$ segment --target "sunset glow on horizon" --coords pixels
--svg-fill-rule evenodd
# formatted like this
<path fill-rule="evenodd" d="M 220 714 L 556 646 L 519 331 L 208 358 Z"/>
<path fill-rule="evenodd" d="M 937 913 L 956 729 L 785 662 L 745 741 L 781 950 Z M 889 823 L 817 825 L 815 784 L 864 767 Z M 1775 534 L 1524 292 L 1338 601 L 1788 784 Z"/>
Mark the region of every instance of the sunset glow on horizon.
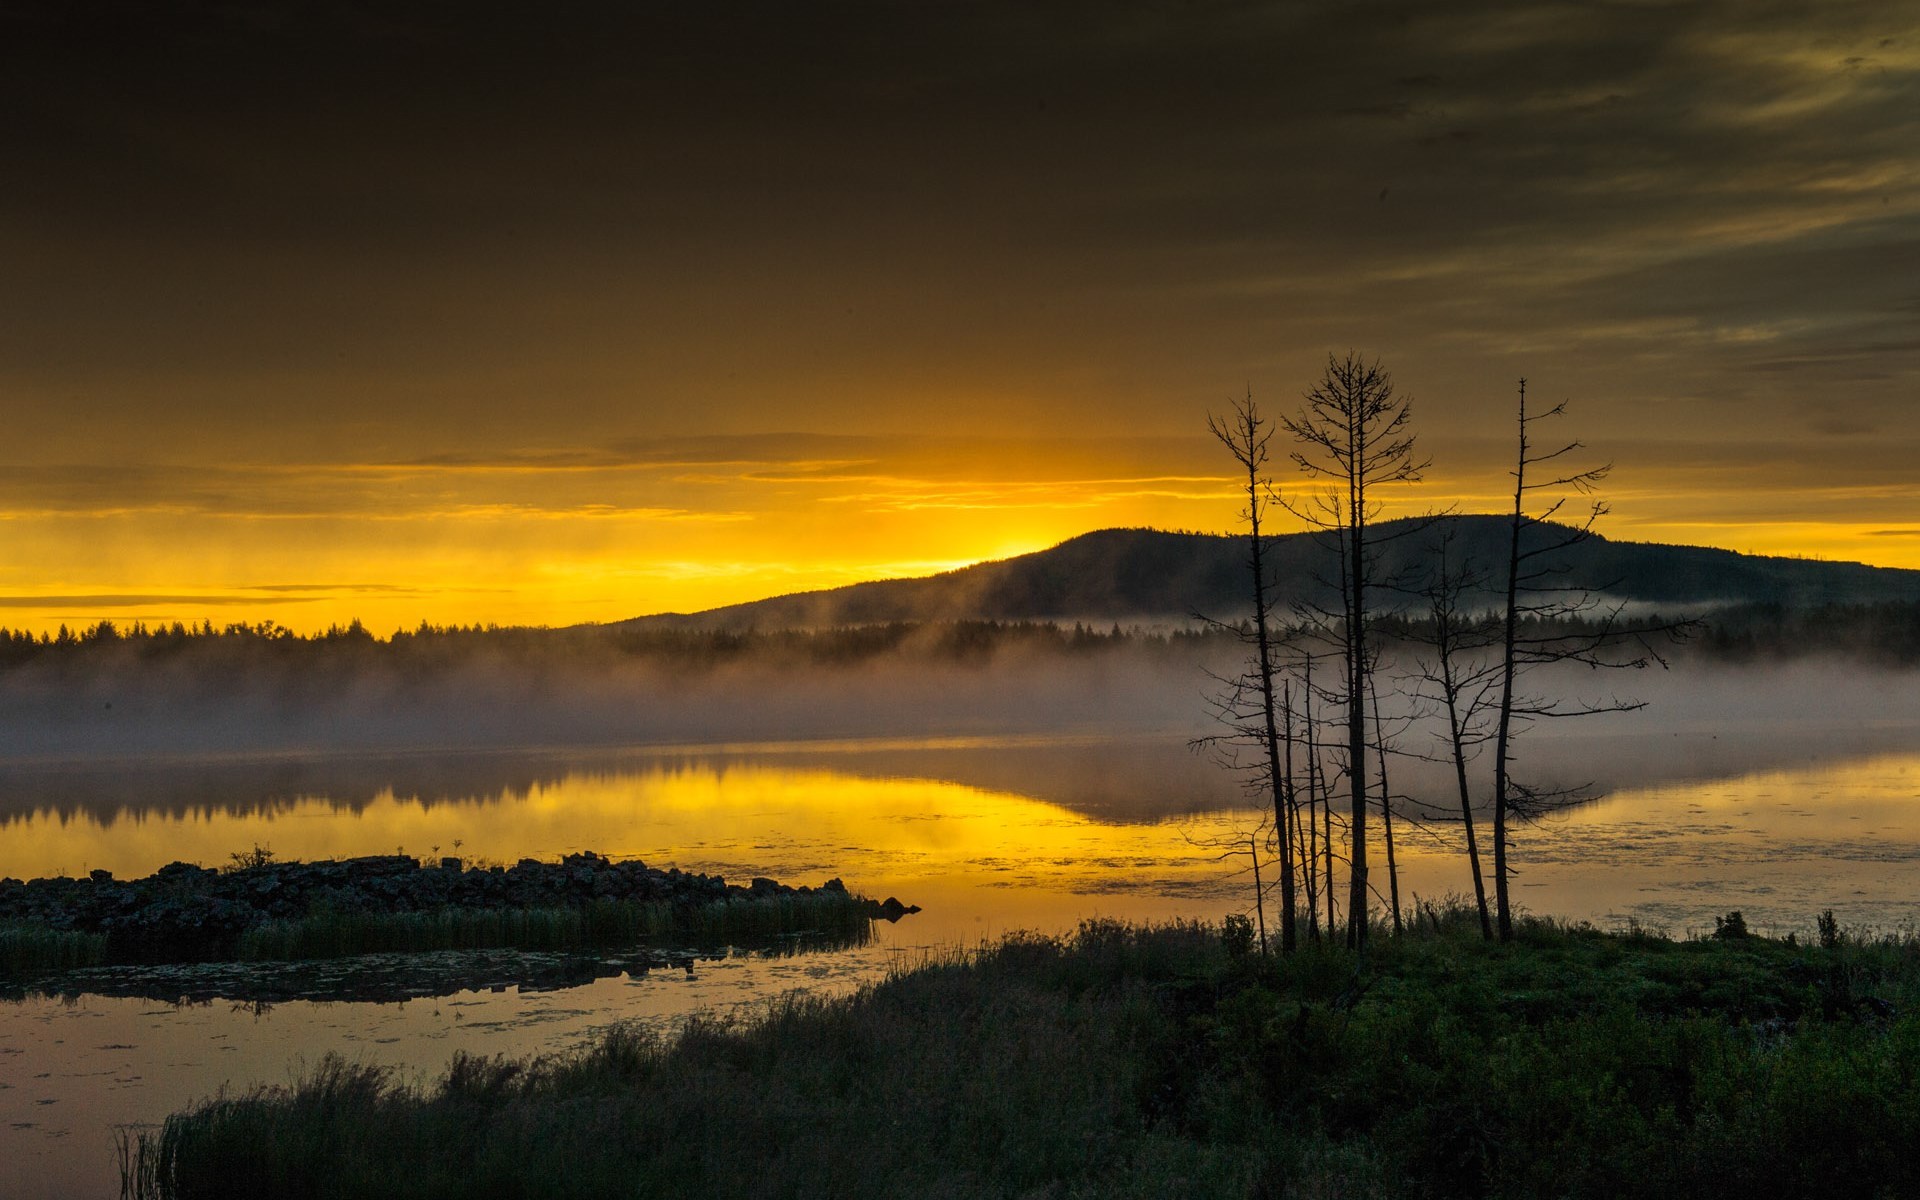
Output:
<path fill-rule="evenodd" d="M 1910 3 L 1556 7 L 1488 2 L 1457 6 L 1245 5 L 1190 21 L 1153 5 L 1118 5 L 1097 19 L 1015 5 L 728 6 L 711 12 L 590 3 L 559 14 L 469 13 L 455 26 L 379 5 L 257 6 L 250 15 L 129 6 L 108 17 L 52 4 L 11 13 L 0 53 L 11 185 L 0 199 L 0 256 L 10 284 L 0 331 L 0 625 L 43 632 L 98 622 L 276 622 L 304 633 L 359 619 L 380 633 L 425 622 L 559 625 L 703 608 L 1012 556 L 1103 527 L 1233 530 L 1238 490 L 1203 421 L 1249 389 L 1269 416 L 1290 412 L 1331 352 L 1377 355 L 1413 404 L 1428 481 L 1386 501 L 1391 513 L 1503 509 L 1513 383 L 1570 403 L 1565 432 L 1611 463 L 1604 535 L 1920 568 L 1920 341 L 1913 336 L 1920 251 L 1920 51 Z"/>
<path fill-rule="evenodd" d="M 778 464 L 630 465 L 441 468 L 416 465 L 224 469 L 227 479 L 200 492 L 11 513 L 4 519 L 14 554 L 1 566 L 0 625 L 43 633 L 99 623 L 275 623 L 305 634 L 358 619 L 377 634 L 428 624 L 567 625 L 713 607 L 876 579 L 921 576 L 1037 551 L 1091 530 L 1126 526 L 1232 533 L 1242 498 L 1225 474 L 1207 475 L 1210 446 L 1192 437 L 1161 443 L 1167 474 L 1140 474 L 1138 462 L 1115 461 L 1104 475 L 1069 446 L 1050 449 L 1068 469 L 1054 477 L 993 478 L 989 463 L 954 462 L 947 473 L 893 474 L 883 461 L 789 468 Z M 1920 568 L 1920 493 L 1895 481 L 1838 488 L 1791 480 L 1758 493 L 1683 490 L 1684 466 L 1619 460 L 1601 532 L 1613 539 L 1718 546 L 1746 552 Z M 1488 446 L 1450 446 L 1464 461 L 1485 458 L 1476 477 L 1430 469 L 1427 482 L 1382 497 L 1386 517 L 1433 511 L 1500 511 L 1502 477 Z M 203 488 L 208 481 L 183 468 L 179 477 Z M 223 506 L 215 491 L 247 502 Z"/>

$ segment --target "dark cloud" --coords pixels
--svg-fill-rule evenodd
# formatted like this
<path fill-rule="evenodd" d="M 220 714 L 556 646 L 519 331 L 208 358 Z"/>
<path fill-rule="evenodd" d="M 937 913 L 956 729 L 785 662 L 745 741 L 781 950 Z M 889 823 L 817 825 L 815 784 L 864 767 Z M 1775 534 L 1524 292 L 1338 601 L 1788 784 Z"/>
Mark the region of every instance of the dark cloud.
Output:
<path fill-rule="evenodd" d="M 47 3 L 0 10 L 0 271 L 0 379 L 12 417 L 6 504 L 76 510 L 169 497 L 191 511 L 305 514 L 476 503 L 441 474 L 658 472 L 952 475 L 1041 469 L 1033 441 L 1125 433 L 1163 442 L 1250 381 L 1263 397 L 1292 397 L 1330 348 L 1380 352 L 1418 401 L 1424 430 L 1470 437 L 1503 429 L 1508 381 L 1524 373 L 1581 402 L 1583 436 L 1598 445 L 1720 445 L 1755 490 L 1795 439 L 1920 438 L 1920 341 L 1912 332 L 1920 233 L 1920 10 L 1917 0 L 1376 3 L 905 4 L 896 2 L 502 5 L 355 3 Z M 594 496 L 501 484 L 486 502 L 585 513 Z M 617 502 L 692 513 L 705 501 L 662 484 L 623 491 Z M 356 477 L 236 463 L 377 464 Z M 1187 473 L 1188 443 L 1174 465 L 1128 457 L 1138 478 Z"/>
<path fill-rule="evenodd" d="M 959 488 L 1000 496 L 1020 487 L 1080 486 L 1100 495 L 1170 483 L 1219 484 L 1217 456 L 1206 438 L 1089 437 L 1085 438 L 925 437 L 777 434 L 617 440 L 603 445 L 525 452 L 435 454 L 395 462 L 315 461 L 285 463 L 31 464 L 0 473 L 0 519 L 147 516 L 254 520 L 415 519 L 454 515 L 636 516 L 656 521 L 717 521 L 737 518 L 728 505 L 781 507 L 779 484 L 805 485 L 808 499 L 871 499 L 873 490 L 918 497 Z"/>

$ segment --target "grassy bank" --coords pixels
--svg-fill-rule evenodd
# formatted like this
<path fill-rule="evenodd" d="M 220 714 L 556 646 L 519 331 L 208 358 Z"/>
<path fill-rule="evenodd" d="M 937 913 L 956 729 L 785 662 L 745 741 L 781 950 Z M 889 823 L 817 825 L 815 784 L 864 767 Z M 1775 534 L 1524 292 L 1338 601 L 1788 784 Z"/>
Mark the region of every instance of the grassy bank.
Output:
<path fill-rule="evenodd" d="M 846 945 L 869 938 L 872 918 L 867 900 L 832 891 L 809 894 L 722 899 L 699 905 L 603 900 L 584 906 L 473 909 L 459 908 L 397 913 L 320 913 L 295 919 L 271 921 L 240 934 L 231 956 L 239 961 L 294 960 L 380 953 L 501 948 L 551 950 L 630 945 L 649 938 L 694 943 L 750 942 L 805 933 Z"/>
<path fill-rule="evenodd" d="M 0 981 L 15 977 L 98 965 L 107 958 L 107 939 L 103 934 L 51 929 L 41 925 L 19 922 L 0 922 Z"/>
<path fill-rule="evenodd" d="M 1342 950 L 1312 950 L 1284 962 L 1231 954 L 1216 930 L 1091 925 L 1069 940 L 1025 938 L 915 969 L 848 1000 L 786 999 L 752 1023 L 695 1019 L 671 1042 L 623 1029 L 576 1056 L 519 1063 L 461 1058 L 429 1089 L 406 1087 L 381 1070 L 329 1060 L 300 1084 L 205 1102 L 129 1146 L 127 1173 L 140 1197 L 254 1194 L 288 1197 L 619 1196 L 1718 1196 L 1920 1194 L 1920 948 L 1908 941 L 1799 946 L 1757 938 L 1680 942 L 1531 923 L 1516 946 L 1495 947 L 1446 921 L 1356 959 Z"/>
<path fill-rule="evenodd" d="M 588 905 L 521 908 L 448 908 L 419 912 L 325 912 L 266 922 L 231 937 L 209 938 L 190 959 L 251 962 L 335 958 L 365 954 L 491 949 L 560 950 L 632 946 L 654 940 L 684 945 L 753 945 L 799 936 L 838 946 L 862 944 L 872 936 L 873 903 L 844 893 L 817 892 L 809 894 L 732 897 L 692 905 L 669 902 L 597 901 Z M 106 935 L 21 922 L 0 922 L 0 982 L 28 981 L 77 968 L 154 961 L 141 945 L 117 945 Z"/>

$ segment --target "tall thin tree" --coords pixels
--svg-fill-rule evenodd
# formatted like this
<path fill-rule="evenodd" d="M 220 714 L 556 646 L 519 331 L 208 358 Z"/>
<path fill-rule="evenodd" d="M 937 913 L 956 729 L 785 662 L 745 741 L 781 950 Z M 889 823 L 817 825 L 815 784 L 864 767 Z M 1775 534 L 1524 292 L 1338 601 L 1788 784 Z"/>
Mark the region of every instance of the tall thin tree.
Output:
<path fill-rule="evenodd" d="M 1534 442 L 1534 426 L 1565 414 L 1564 402 L 1535 413 L 1528 410 L 1526 380 L 1520 379 L 1517 415 L 1517 449 L 1508 541 L 1495 725 L 1492 840 L 1497 932 L 1503 942 L 1513 937 L 1509 852 L 1511 821 L 1578 798 L 1579 788 L 1548 792 L 1518 785 L 1513 776 L 1513 741 L 1519 729 L 1535 719 L 1585 716 L 1636 709 L 1644 702 L 1614 698 L 1596 702 L 1525 696 L 1517 688 L 1528 668 L 1555 663 L 1576 663 L 1591 667 L 1627 668 L 1667 664 L 1651 640 L 1686 636 L 1692 622 L 1623 621 L 1621 604 L 1602 604 L 1605 586 L 1588 587 L 1570 579 L 1571 567 L 1562 553 L 1595 537 L 1594 524 L 1608 511 L 1605 502 L 1592 500 L 1584 517 L 1572 525 L 1555 519 L 1574 496 L 1594 494 L 1611 467 L 1563 468 L 1558 461 L 1584 448 L 1571 441 L 1543 451 Z"/>
<path fill-rule="evenodd" d="M 1490 940 L 1495 936 L 1484 879 L 1467 764 L 1484 743 L 1487 710 L 1500 674 L 1497 666 L 1484 657 L 1498 631 L 1475 618 L 1464 608 L 1468 597 L 1479 588 L 1480 578 L 1470 564 L 1456 559 L 1451 531 L 1444 532 L 1433 548 L 1434 568 L 1424 590 L 1428 612 L 1421 634 L 1432 654 L 1419 663 L 1419 676 L 1429 690 L 1422 694 L 1437 704 L 1444 721 L 1445 750 L 1454 770 L 1460 814 L 1482 936 Z"/>
<path fill-rule="evenodd" d="M 1266 473 L 1272 429 L 1260 414 L 1250 393 L 1224 417 L 1208 415 L 1208 429 L 1229 452 L 1245 473 L 1246 506 L 1241 515 L 1248 532 L 1248 571 L 1253 608 L 1255 659 L 1253 667 L 1259 699 L 1260 733 L 1279 849 L 1281 952 L 1290 954 L 1296 947 L 1296 904 L 1291 834 L 1293 817 L 1287 795 L 1290 772 L 1283 774 L 1275 688 L 1275 656 L 1271 601 L 1264 556 L 1266 535 L 1262 527 L 1273 490 Z"/>
<path fill-rule="evenodd" d="M 1393 826 L 1392 797 L 1388 777 L 1388 757 L 1387 734 L 1381 720 L 1376 678 L 1370 672 L 1368 682 L 1379 769 L 1382 828 L 1389 882 L 1389 897 L 1394 935 L 1399 936 L 1404 932 Z"/>
<path fill-rule="evenodd" d="M 1284 760 L 1283 767 L 1286 784 L 1286 800 L 1293 831 L 1292 851 L 1295 863 L 1303 865 L 1300 876 L 1310 941 L 1319 941 L 1316 901 L 1317 897 L 1313 866 L 1316 860 L 1313 845 L 1313 791 L 1309 779 L 1306 819 L 1302 820 L 1300 796 L 1294 758 L 1296 742 L 1292 682 L 1291 678 L 1283 680 L 1282 708 Z"/>
<path fill-rule="evenodd" d="M 1368 530 L 1379 508 L 1372 494 L 1380 486 L 1419 480 L 1426 463 L 1415 457 L 1410 401 L 1397 395 L 1389 373 L 1351 350 L 1343 357 L 1330 356 L 1321 380 L 1306 394 L 1302 409 L 1279 423 L 1297 445 L 1290 457 L 1303 472 L 1330 485 L 1323 502 L 1294 509 L 1319 528 L 1337 532 L 1342 540 L 1344 610 L 1339 628 L 1346 673 L 1344 688 L 1349 798 L 1349 901 L 1346 941 L 1357 949 L 1365 946 L 1369 925 L 1367 833 L 1367 697 L 1369 594 L 1374 585 Z"/>

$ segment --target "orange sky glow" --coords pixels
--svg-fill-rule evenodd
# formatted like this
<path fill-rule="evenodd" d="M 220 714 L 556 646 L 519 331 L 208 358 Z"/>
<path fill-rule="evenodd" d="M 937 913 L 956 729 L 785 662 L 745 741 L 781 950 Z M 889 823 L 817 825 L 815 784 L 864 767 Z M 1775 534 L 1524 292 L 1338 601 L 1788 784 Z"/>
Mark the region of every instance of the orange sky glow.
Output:
<path fill-rule="evenodd" d="M 662 6 L 588 1 L 551 14 L 488 9 L 445 24 L 404 5 L 267 3 L 239 9 L 25 4 L 0 17 L 0 156 L 10 167 L 0 209 L 0 625 L 43 632 L 102 621 L 276 622 L 306 632 L 358 618 L 380 634 L 427 622 L 561 625 L 704 607 L 1019 554 L 1104 526 L 1231 530 L 1238 501 L 1204 419 L 1249 389 L 1270 415 L 1290 411 L 1331 353 L 1376 355 L 1412 398 L 1428 482 L 1388 500 L 1389 512 L 1499 510 L 1514 380 L 1570 407 L 1565 429 L 1613 464 L 1605 535 L 1920 568 L 1920 0 L 1658 5 L 1244 3 L 1206 14 L 1125 0 L 1087 12 L 1010 3 Z"/>
<path fill-rule="evenodd" d="M 423 622 L 563 625 L 702 608 L 876 578 L 927 574 L 1044 548 L 1092 528 L 1136 526 L 1230 532 L 1241 500 L 1204 438 L 1152 442 L 945 447 L 942 454 L 912 444 L 863 447 L 896 459 L 617 464 L 229 468 L 213 490 L 246 502 L 221 503 L 200 492 L 8 513 L 1 519 L 15 553 L 0 569 L 0 624 L 42 632 L 98 622 L 275 622 L 304 633 L 359 619 L 380 635 Z M 1602 529 L 1608 536 L 1920 567 L 1920 526 L 1902 519 L 1920 499 L 1898 480 L 1827 483 L 1782 472 L 1771 489 L 1688 484 L 1702 469 L 1665 453 L 1643 464 L 1627 451 L 1616 460 Z M 1434 452 L 1471 470 L 1430 469 L 1426 481 L 1382 496 L 1387 517 L 1438 509 L 1498 511 L 1503 477 L 1491 443 L 1467 444 L 1434 437 Z"/>

